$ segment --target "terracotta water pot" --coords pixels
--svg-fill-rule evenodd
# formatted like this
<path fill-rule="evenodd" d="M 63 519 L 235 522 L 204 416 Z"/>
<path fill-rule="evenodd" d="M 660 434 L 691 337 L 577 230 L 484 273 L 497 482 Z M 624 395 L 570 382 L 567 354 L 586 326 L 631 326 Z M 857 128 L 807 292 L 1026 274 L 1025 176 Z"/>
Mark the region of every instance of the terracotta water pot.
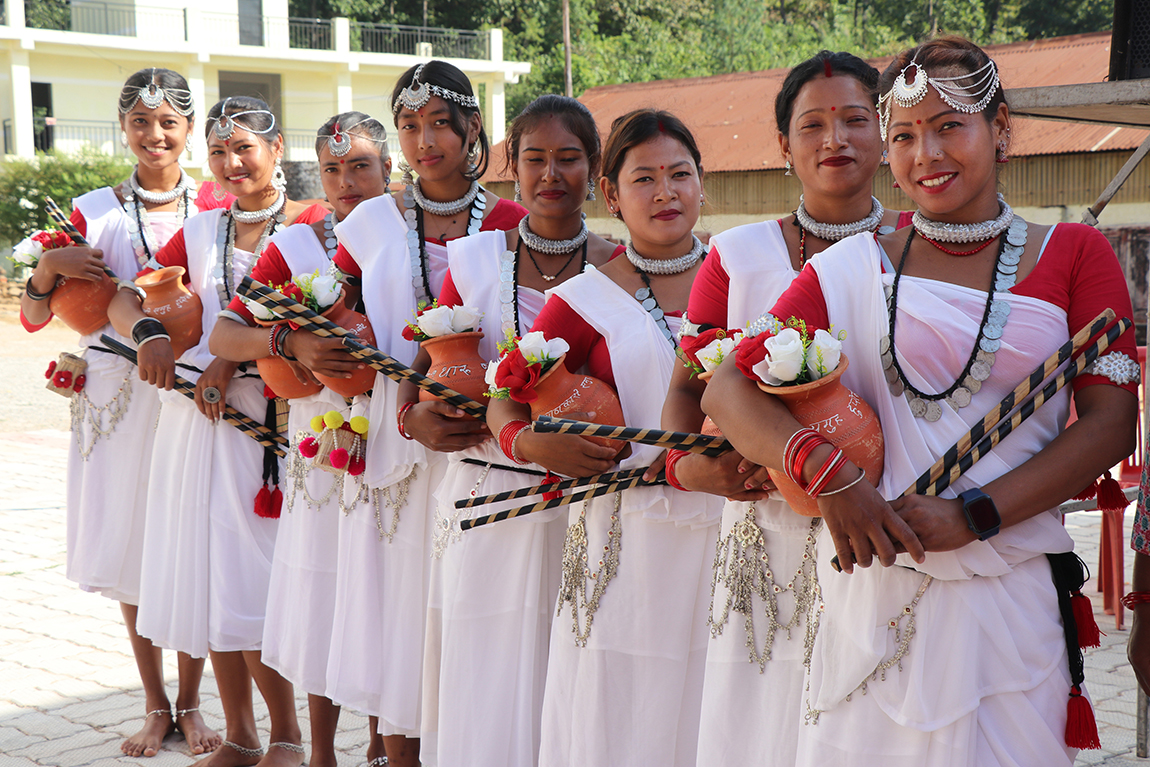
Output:
<path fill-rule="evenodd" d="M 94 333 L 108 323 L 107 309 L 116 292 L 116 286 L 107 275 L 103 274 L 98 282 L 76 278 L 63 278 L 58 280 L 49 300 L 49 310 L 73 330 L 83 335 Z"/>
<path fill-rule="evenodd" d="M 485 393 L 489 390 L 484 378 L 488 361 L 483 359 L 478 350 L 479 341 L 485 336 L 481 331 L 456 333 L 430 338 L 421 342 L 421 346 L 430 354 L 431 360 L 427 376 L 481 403 L 487 403 Z M 438 399 L 427 391 L 420 390 L 420 401 Z"/>
<path fill-rule="evenodd" d="M 257 369 L 262 380 L 277 396 L 286 399 L 295 399 L 309 396 L 322 390 L 323 385 L 315 382 L 300 382 L 290 365 L 280 357 L 266 357 L 256 360 Z M 281 324 L 286 321 L 270 321 L 256 319 L 254 320 L 259 326 L 270 327 Z"/>
<path fill-rule="evenodd" d="M 202 318 L 203 308 L 200 298 L 190 291 L 181 281 L 186 269 L 178 266 L 162 268 L 138 278 L 135 283 L 144 290 L 147 296 L 143 302 L 143 310 L 146 315 L 160 321 L 171 338 L 174 355 L 178 359 L 183 353 L 197 344 L 202 336 Z"/>
<path fill-rule="evenodd" d="M 570 373 L 564 365 L 564 354 L 538 381 L 535 388 L 539 398 L 531 404 L 532 417 L 575 418 L 579 420 L 588 420 L 599 424 L 626 425 L 618 396 L 608 384 L 591 376 Z M 623 442 L 601 438 L 587 438 L 596 443 L 618 450 L 626 446 Z"/>
<path fill-rule="evenodd" d="M 844 353 L 836 369 L 819 380 L 794 386 L 771 386 L 759 382 L 759 388 L 782 400 L 792 415 L 803 425 L 813 429 L 841 449 L 852 463 L 864 470 L 868 481 L 877 487 L 881 477 L 884 463 L 884 442 L 879 420 L 869 405 L 839 381 L 848 364 L 848 358 Z M 805 516 L 819 516 L 820 512 L 816 501 L 781 471 L 768 469 L 772 480 L 794 511 Z"/>
<path fill-rule="evenodd" d="M 376 338 L 369 321 L 365 315 L 347 307 L 345 303 L 345 297 L 342 292 L 334 304 L 321 314 L 324 317 L 355 335 L 361 342 L 371 346 L 376 346 Z M 376 378 L 376 370 L 366 365 L 362 370 L 353 371 L 351 378 L 333 378 L 316 373 L 316 378 L 331 390 L 344 397 L 353 397 L 364 393 L 373 388 Z"/>

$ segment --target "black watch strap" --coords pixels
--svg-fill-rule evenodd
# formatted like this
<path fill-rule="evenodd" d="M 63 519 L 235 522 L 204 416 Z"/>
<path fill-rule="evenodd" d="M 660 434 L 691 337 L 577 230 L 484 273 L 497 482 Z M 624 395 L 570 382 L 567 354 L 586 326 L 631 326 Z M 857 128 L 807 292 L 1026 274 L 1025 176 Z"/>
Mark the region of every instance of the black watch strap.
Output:
<path fill-rule="evenodd" d="M 968 524 L 969 529 L 977 535 L 983 542 L 999 532 L 1001 524 L 1001 517 L 992 499 L 979 488 L 972 488 L 959 494 L 958 498 L 963 504 L 963 512 Z"/>

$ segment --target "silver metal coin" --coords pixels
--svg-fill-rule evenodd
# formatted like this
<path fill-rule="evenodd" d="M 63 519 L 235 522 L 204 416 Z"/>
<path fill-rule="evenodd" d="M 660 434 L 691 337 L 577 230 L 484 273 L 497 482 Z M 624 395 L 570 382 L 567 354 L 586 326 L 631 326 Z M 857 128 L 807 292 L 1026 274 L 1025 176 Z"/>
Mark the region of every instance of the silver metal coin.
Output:
<path fill-rule="evenodd" d="M 885 369 L 891 368 L 893 365 L 893 355 L 888 351 L 880 355 L 880 358 L 882 366 Z"/>
<path fill-rule="evenodd" d="M 923 418 L 926 414 L 928 409 L 926 400 L 915 397 L 909 401 L 909 405 L 912 415 L 918 418 Z"/>
<path fill-rule="evenodd" d="M 995 300 L 992 304 L 991 309 L 991 313 L 1003 316 L 1008 316 L 1011 310 L 1011 306 L 1009 302 L 1002 300 Z"/>
<path fill-rule="evenodd" d="M 1019 229 L 1012 224 L 1007 233 L 1006 238 L 1008 243 L 1017 247 L 1021 247 L 1025 245 L 1027 240 L 1027 231 L 1024 223 Z"/>
<path fill-rule="evenodd" d="M 485 196 L 480 194 L 474 199 L 473 205 L 480 210 L 485 210 L 487 206 L 487 202 Z"/>
<path fill-rule="evenodd" d="M 970 391 L 972 395 L 977 394 L 980 390 L 982 383 L 980 380 L 976 379 L 972 376 L 968 375 L 963 382 L 964 387 Z"/>
<path fill-rule="evenodd" d="M 889 385 L 899 380 L 898 371 L 892 366 L 884 369 L 884 375 Z"/>
<path fill-rule="evenodd" d="M 889 389 L 892 395 L 897 398 L 903 395 L 904 391 L 904 386 L 901 381 L 902 380 L 896 378 L 893 382 L 889 383 Z"/>
<path fill-rule="evenodd" d="M 893 233 L 896 231 L 894 227 L 887 225 L 878 227 L 878 235 L 888 235 Z"/>
<path fill-rule="evenodd" d="M 338 239 L 333 237 L 325 239 L 325 247 L 328 249 L 332 249 L 338 247 Z"/>
<path fill-rule="evenodd" d="M 984 329 L 984 338 L 995 339 L 1000 339 L 1002 336 L 1003 330 L 1001 326 L 994 324 L 988 322 Z"/>
<path fill-rule="evenodd" d="M 652 317 L 657 321 L 664 317 L 664 311 L 659 307 L 657 306 L 649 311 Z"/>
<path fill-rule="evenodd" d="M 986 351 L 993 352 L 997 352 L 1001 346 L 1001 342 L 997 339 L 992 339 L 984 337 L 980 342 L 980 348 Z"/>
<path fill-rule="evenodd" d="M 976 360 L 978 361 L 985 362 L 988 366 L 992 366 L 995 361 L 995 353 L 984 350 L 977 351 Z"/>
<path fill-rule="evenodd" d="M 499 294 L 501 301 L 510 301 L 514 299 L 513 292 L 509 289 L 502 289 Z"/>
<path fill-rule="evenodd" d="M 879 342 L 879 348 L 880 354 L 884 354 L 889 351 L 890 347 L 890 340 L 889 336 L 883 336 Z"/>
<path fill-rule="evenodd" d="M 923 417 L 930 422 L 936 422 L 941 418 L 942 412 L 941 405 L 936 401 L 929 401 L 926 407 L 926 411 Z"/>
<path fill-rule="evenodd" d="M 645 298 L 641 303 L 644 309 L 649 312 L 657 306 L 657 301 L 653 298 Z"/>
<path fill-rule="evenodd" d="M 645 287 L 638 290 L 634 293 L 636 300 L 642 302 L 650 296 L 650 289 Z"/>
<path fill-rule="evenodd" d="M 1001 274 L 1013 275 L 1017 273 L 1018 269 L 1018 264 L 1011 264 L 1003 263 L 998 265 L 998 272 Z"/>
<path fill-rule="evenodd" d="M 965 407 L 970 404 L 972 397 L 971 391 L 963 387 L 959 387 L 950 395 L 950 399 L 952 399 L 958 407 Z"/>
<path fill-rule="evenodd" d="M 980 360 L 976 360 L 971 367 L 969 377 L 979 381 L 984 381 L 988 379 L 991 369 L 990 365 Z"/>

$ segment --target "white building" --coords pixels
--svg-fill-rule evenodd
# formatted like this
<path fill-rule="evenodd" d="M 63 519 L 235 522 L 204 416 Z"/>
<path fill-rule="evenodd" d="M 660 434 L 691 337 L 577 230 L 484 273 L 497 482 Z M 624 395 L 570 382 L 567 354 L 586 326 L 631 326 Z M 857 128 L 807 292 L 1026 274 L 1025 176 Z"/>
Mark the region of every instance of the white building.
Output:
<path fill-rule="evenodd" d="M 504 88 L 530 70 L 529 63 L 504 61 L 502 30 L 470 31 L 365 23 L 341 19 L 289 19 L 287 0 L 148 0 L 148 4 L 125 0 L 73 0 L 59 11 L 43 11 L 45 4 L 0 0 L 0 121 L 5 155 L 31 156 L 38 150 L 76 151 L 86 144 L 107 153 L 122 152 L 116 104 L 122 83 L 132 72 L 147 66 L 167 67 L 186 76 L 200 117 L 223 96 L 244 94 L 261 96 L 280 114 L 288 147 L 287 160 L 314 161 L 314 131 L 333 114 L 354 109 L 379 117 L 391 131 L 389 96 L 397 77 L 413 64 L 433 58 L 446 59 L 468 74 L 483 105 L 485 124 L 494 144 L 505 136 Z M 207 158 L 201 123 L 197 127 L 190 168 L 202 165 Z"/>

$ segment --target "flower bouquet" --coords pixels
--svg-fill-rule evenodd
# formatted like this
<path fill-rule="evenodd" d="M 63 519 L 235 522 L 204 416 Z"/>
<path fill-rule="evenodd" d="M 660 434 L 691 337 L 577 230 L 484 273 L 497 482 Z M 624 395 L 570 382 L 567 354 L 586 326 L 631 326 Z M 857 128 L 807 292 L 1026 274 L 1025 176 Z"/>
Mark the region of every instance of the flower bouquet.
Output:
<path fill-rule="evenodd" d="M 93 334 L 108 323 L 107 309 L 116 291 L 116 286 L 107 274 L 103 274 L 98 281 L 64 277 L 59 277 L 49 299 L 49 310 L 71 329 L 83 335 Z M 17 265 L 34 269 L 46 251 L 65 247 L 72 244 L 70 237 L 63 231 L 41 230 L 24 239 L 14 247 L 10 259 Z"/>
<path fill-rule="evenodd" d="M 406 325 L 402 332 L 405 339 L 417 341 L 430 354 L 431 360 L 427 376 L 479 402 L 487 388 L 485 381 L 487 363 L 479 353 L 478 343 L 485 336 L 480 329 L 483 313 L 476 308 L 465 306 L 441 306 L 435 301 L 416 312 L 414 320 Z M 437 399 L 434 395 L 421 389 L 420 401 Z"/>
<path fill-rule="evenodd" d="M 702 380 L 707 381 L 724 360 L 728 358 L 745 335 L 744 330 L 713 328 L 693 336 L 684 336 L 680 341 L 680 350 L 685 358 L 684 363 L 690 370 Z"/>
<path fill-rule="evenodd" d="M 867 403 L 841 383 L 840 378 L 850 362 L 841 349 L 845 331 L 837 334 L 820 329 L 811 334 L 802 320 L 792 318 L 784 322 L 776 321 L 772 327 L 757 335 L 744 338 L 735 348 L 736 364 L 742 373 L 757 383 L 760 389 L 780 398 L 799 423 L 814 430 L 841 449 L 848 459 L 863 470 L 871 483 L 876 486 L 881 478 L 884 460 L 884 442 L 878 418 Z M 793 510 L 807 516 L 819 516 L 818 502 L 781 470 L 768 469 L 770 476 Z"/>

